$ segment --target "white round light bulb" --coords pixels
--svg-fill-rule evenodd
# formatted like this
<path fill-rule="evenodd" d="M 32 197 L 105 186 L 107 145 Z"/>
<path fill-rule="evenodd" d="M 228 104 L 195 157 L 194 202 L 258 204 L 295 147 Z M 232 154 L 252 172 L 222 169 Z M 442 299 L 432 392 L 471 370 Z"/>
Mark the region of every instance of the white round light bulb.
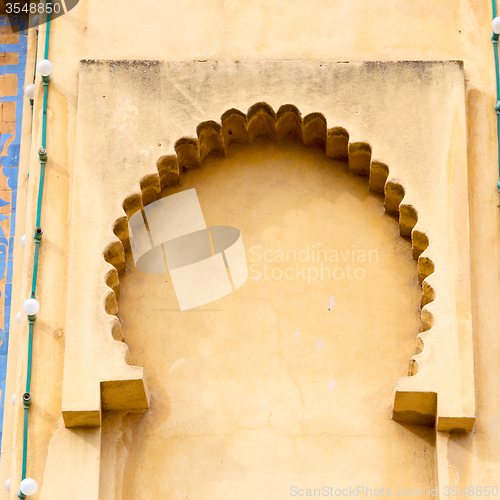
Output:
<path fill-rule="evenodd" d="M 4 487 L 5 485 L 5 489 L 9 492 L 10 492 L 11 480 L 11 478 L 8 478 L 5 482 Z"/>
<path fill-rule="evenodd" d="M 24 92 L 27 97 L 31 99 L 34 99 L 35 91 L 35 86 L 34 84 L 30 84 L 25 87 Z"/>
<path fill-rule="evenodd" d="M 26 300 L 23 304 L 23 310 L 27 315 L 32 316 L 37 314 L 39 310 L 40 306 L 37 300 L 33 298 L 31 298 Z"/>
<path fill-rule="evenodd" d="M 11 397 L 11 401 L 12 405 L 15 405 L 16 398 L 16 394 L 14 392 Z"/>
<path fill-rule="evenodd" d="M 15 319 L 18 324 L 20 324 L 21 318 L 21 311 L 20 311 L 16 314 Z"/>
<path fill-rule="evenodd" d="M 31 26 L 34 27 L 38 27 L 39 23 L 39 14 L 35 15 L 31 18 Z"/>
<path fill-rule="evenodd" d="M 23 248 L 25 248 L 26 239 L 26 235 L 22 235 L 20 239 L 20 243 Z"/>
<path fill-rule="evenodd" d="M 26 478 L 24 479 L 23 479 L 20 485 L 20 490 L 24 495 L 29 496 L 35 494 L 38 486 L 35 480 L 30 478 Z"/>
<path fill-rule="evenodd" d="M 37 65 L 37 70 L 41 75 L 46 77 L 50 75 L 53 69 L 53 65 L 52 64 L 49 60 L 46 59 L 40 60 Z"/>
<path fill-rule="evenodd" d="M 500 35 L 500 17 L 495 17 L 492 22 L 492 29 L 495 34 Z"/>

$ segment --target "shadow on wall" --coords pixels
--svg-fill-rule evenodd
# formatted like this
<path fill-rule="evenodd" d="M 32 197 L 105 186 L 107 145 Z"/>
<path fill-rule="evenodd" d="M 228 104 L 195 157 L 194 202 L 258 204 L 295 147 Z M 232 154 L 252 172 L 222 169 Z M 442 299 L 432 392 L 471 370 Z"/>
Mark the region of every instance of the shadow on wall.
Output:
<path fill-rule="evenodd" d="M 375 486 L 379 481 L 391 487 L 417 487 L 434 483 L 434 430 L 396 423 L 389 418 L 394 378 L 404 375 L 407 359 L 414 350 L 416 332 L 430 328 L 432 320 L 419 312 L 435 297 L 424 281 L 434 268 L 421 254 L 428 246 L 427 238 L 413 230 L 417 221 L 416 210 L 403 204 L 404 188 L 389 179 L 388 166 L 371 160 L 371 147 L 365 143 L 349 144 L 348 132 L 338 127 L 328 130 L 323 114 L 315 113 L 303 119 L 295 106 L 283 106 L 277 114 L 264 103 L 258 103 L 246 115 L 234 109 L 224 114 L 221 125 L 209 121 L 198 126 L 198 140 L 184 137 L 176 143 L 176 155 L 159 159 L 157 173 L 141 179 L 141 194 L 128 197 L 123 204 L 126 215 L 115 223 L 114 230 L 120 241 L 108 246 L 105 259 L 115 267 L 106 277 L 110 292 L 106 310 L 120 319 L 119 335 L 130 347 L 130 362 L 143 367 L 152 393 L 151 409 L 140 417 L 105 414 L 100 489 L 104 499 L 121 490 L 124 499 L 154 496 L 157 487 L 146 479 L 160 476 L 173 497 L 216 498 L 284 498 L 291 495 L 291 486 L 356 485 Z M 128 221 L 155 201 L 195 188 L 208 225 L 226 224 L 242 231 L 250 277 L 242 287 L 210 304 L 181 313 L 169 274 L 143 274 L 134 266 Z M 366 262 L 366 278 L 323 279 L 285 278 L 288 267 L 321 267 L 323 256 L 348 255 L 349 261 L 332 264 L 344 267 L 364 249 L 378 248 L 381 261 Z M 309 260 L 297 258 L 303 250 Z M 390 466 L 397 455 L 399 467 Z"/>

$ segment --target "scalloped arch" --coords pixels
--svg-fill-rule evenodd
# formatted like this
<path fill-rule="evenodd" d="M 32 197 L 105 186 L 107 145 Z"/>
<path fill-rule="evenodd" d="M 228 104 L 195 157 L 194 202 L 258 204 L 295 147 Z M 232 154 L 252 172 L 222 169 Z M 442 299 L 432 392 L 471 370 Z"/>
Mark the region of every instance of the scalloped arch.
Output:
<path fill-rule="evenodd" d="M 424 347 L 423 333 L 433 329 L 434 317 L 427 307 L 436 297 L 435 291 L 426 280 L 435 270 L 433 261 L 428 255 L 429 240 L 425 233 L 417 229 L 418 213 L 415 207 L 404 203 L 405 189 L 396 179 L 390 179 L 390 168 L 384 163 L 372 159 L 372 147 L 366 142 L 349 142 L 349 132 L 340 126 L 328 128 L 326 119 L 323 114 L 316 112 L 303 117 L 297 107 L 286 103 L 275 112 L 270 105 L 264 102 L 259 102 L 250 107 L 246 114 L 236 109 L 230 109 L 221 116 L 221 123 L 210 121 L 201 122 L 196 129 L 198 138 L 181 137 L 175 144 L 175 155 L 161 156 L 157 162 L 157 172 L 145 176 L 139 180 L 140 191 L 132 194 L 123 201 L 124 216 L 114 221 L 113 230 L 118 239 L 108 244 L 103 253 L 105 260 L 114 267 L 107 272 L 104 280 L 110 289 L 105 300 L 105 309 L 108 315 L 118 315 L 117 299 L 120 291 L 119 275 L 125 270 L 125 254 L 130 248 L 127 220 L 135 213 L 163 196 L 168 187 L 180 184 L 183 174 L 192 169 L 200 167 L 207 156 L 216 154 L 224 157 L 232 144 L 250 144 L 263 137 L 273 141 L 295 140 L 304 145 L 321 149 L 330 160 L 346 160 L 350 173 L 366 178 L 371 193 L 383 197 L 385 212 L 399 223 L 401 237 L 411 241 L 413 257 L 417 263 L 419 281 L 422 287 L 421 312 L 421 328 L 417 338 L 417 352 L 409 362 L 408 376 L 416 375 L 419 370 L 419 358 Z M 393 418 L 401 421 L 434 426 L 436 410 L 435 393 L 428 398 L 417 392 L 408 398 L 408 393 L 403 394 L 404 411 L 399 411 L 398 391 L 396 390 Z M 119 321 L 113 321 L 112 337 L 116 340 L 124 340 Z"/>

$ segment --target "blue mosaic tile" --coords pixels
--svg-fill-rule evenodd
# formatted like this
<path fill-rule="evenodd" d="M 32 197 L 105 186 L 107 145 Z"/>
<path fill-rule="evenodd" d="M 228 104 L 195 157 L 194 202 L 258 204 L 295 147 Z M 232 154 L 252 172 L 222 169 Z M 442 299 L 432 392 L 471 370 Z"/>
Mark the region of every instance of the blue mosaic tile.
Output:
<path fill-rule="evenodd" d="M 7 264 L 7 278 L 6 282 L 8 283 L 12 283 L 13 269 L 13 260 L 9 260 Z"/>
<path fill-rule="evenodd" d="M 7 331 L 0 330 L 0 342 L 1 340 L 0 349 L 0 355 L 6 355 L 8 354 L 9 336 L 9 332 Z"/>
<path fill-rule="evenodd" d="M 5 277 L 6 273 L 6 266 L 7 262 L 6 260 L 2 260 L 1 262 L 0 260 L 0 280 L 1 280 Z"/>
<path fill-rule="evenodd" d="M 9 177 L 8 178 L 7 184 L 10 189 L 17 189 L 18 177 L 18 168 L 10 167 L 5 167 L 1 170 L 5 177 Z M 1 160 L 0 163 L 2 163 Z M 1 158 L 2 159 L 5 157 Z"/>
<path fill-rule="evenodd" d="M 5 406 L 5 398 L 6 382 L 4 381 L 0 381 L 0 387 L 1 395 L 0 404 L 1 406 Z"/>
<path fill-rule="evenodd" d="M 7 356 L 5 355 L 0 355 L 0 381 L 4 381 L 6 380 L 7 366 Z"/>
<path fill-rule="evenodd" d="M 16 105 L 16 119 L 15 132 L 15 136 L 13 142 L 13 144 L 18 145 L 20 145 L 21 139 L 22 125 L 22 121 L 18 120 L 17 114 L 19 109 L 21 110 L 21 116 L 22 114 L 22 106 Z"/>
<path fill-rule="evenodd" d="M 15 144 L 11 143 L 8 149 L 8 156 L 1 157 L 0 160 L 1 165 L 5 167 L 17 167 L 19 166 L 20 144 Z M 3 169 L 4 175 L 9 176 L 5 172 L 5 168 Z"/>
<path fill-rule="evenodd" d="M 21 132 L 21 129 L 18 130 L 17 126 L 17 122 L 18 122 L 22 125 L 23 106 L 16 105 L 16 119 L 15 117 L 16 123 L 16 136 L 18 133 L 18 131 Z M 15 138 L 16 141 L 20 141 L 20 135 Z M 29 99 L 27 98 L 26 98 L 27 100 Z"/>
<path fill-rule="evenodd" d="M 2 65 L 5 69 L 5 74 L 14 74 L 18 75 L 18 79 L 20 78 L 24 79 L 24 75 L 22 74 L 22 70 L 19 69 L 18 65 Z M 23 63 L 26 64 L 26 57 L 20 59 L 23 59 Z M 18 83 L 18 90 L 19 88 L 19 81 Z M 17 51 L 13 51 L 14 53 Z M 17 96 L 17 92 L 16 90 L 16 94 Z"/>
<path fill-rule="evenodd" d="M 27 37 L 25 36 L 19 35 L 19 41 L 16 43 L 6 43 L 5 46 L 6 48 L 5 52 L 8 53 L 22 53 L 24 48 L 25 50 L 27 47 Z M 25 70 L 21 68 L 23 71 Z"/>
<path fill-rule="evenodd" d="M 4 332 L 8 332 L 9 328 L 10 320 L 10 312 L 11 310 L 10 305 L 9 303 L 9 307 L 4 307 Z"/>
<path fill-rule="evenodd" d="M 14 236 L 15 234 L 16 213 L 16 206 L 14 198 L 17 198 L 17 191 L 12 191 L 11 213 L 11 215 L 10 236 Z"/>
<path fill-rule="evenodd" d="M 9 237 L 9 241 L 8 248 L 9 246 L 8 253 L 8 260 L 12 260 L 13 258 L 14 241 L 14 237 Z"/>
<path fill-rule="evenodd" d="M 3 409 L 5 402 L 5 382 L 9 336 L 12 290 L 13 256 L 17 201 L 17 189 L 18 183 L 20 147 L 21 138 L 23 109 L 24 105 L 30 105 L 24 95 L 27 43 L 27 23 L 25 18 L 20 16 L 0 16 L 0 26 L 15 25 L 19 26 L 21 30 L 17 43 L 0 44 L 0 50 L 7 53 L 18 53 L 18 65 L 0 66 L 0 75 L 6 75 L 13 74 L 17 75 L 17 90 L 15 95 L 7 96 L 0 96 L 1 102 L 15 103 L 15 124 L 14 137 L 10 134 L 4 134 L 0 136 L 0 148 L 5 145 L 7 140 L 12 139 L 5 156 L 0 158 L 0 167 L 3 174 L 7 179 L 7 185 L 12 190 L 10 206 L 10 229 L 8 235 L 4 234 L 0 227 L 0 280 L 6 276 L 6 282 L 4 294 L 0 301 L 0 322 L 2 312 L 4 329 L 0 331 L 0 389 L 1 393 L 0 420 L 0 429 L 3 423 Z M 8 215 L 0 214 L 0 221 L 8 219 Z M 0 200 L 0 207 L 6 207 L 8 202 Z M 0 432 L 0 447 L 2 436 Z M 29 76 L 30 81 L 34 75 Z"/>
<path fill-rule="evenodd" d="M 14 224 L 13 226 L 11 222 L 11 235 L 13 235 L 13 230 L 15 230 L 15 216 L 17 209 L 17 190 L 13 190 L 11 193 L 11 220 L 14 220 Z"/>
<path fill-rule="evenodd" d="M 7 260 L 7 245 L 9 244 L 9 240 L 7 240 L 7 237 L 3 234 L 3 230 L 0 226 L 0 260 Z M 0 215 L 0 221 L 2 221 L 9 218 L 7 215 L 1 214 Z M 0 280 L 1 282 L 1 277 Z"/>
<path fill-rule="evenodd" d="M 1 144 L 3 145 L 7 142 L 7 138 L 8 139 L 13 135 L 11 134 L 2 134 L 1 137 Z"/>

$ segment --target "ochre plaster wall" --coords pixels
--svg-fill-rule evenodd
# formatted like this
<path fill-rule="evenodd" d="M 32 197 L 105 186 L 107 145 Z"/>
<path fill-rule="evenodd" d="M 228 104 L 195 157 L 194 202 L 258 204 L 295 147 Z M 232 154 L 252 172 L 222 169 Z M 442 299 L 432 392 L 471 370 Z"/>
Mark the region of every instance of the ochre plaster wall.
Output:
<path fill-rule="evenodd" d="M 423 488 L 435 485 L 434 433 L 431 428 L 401 425 L 390 419 L 394 379 L 407 375 L 409 357 L 414 353 L 416 333 L 419 329 L 421 292 L 410 243 L 400 237 L 397 222 L 384 213 L 382 199 L 369 193 L 367 180 L 347 174 L 347 163 L 330 161 L 319 149 L 283 143 L 278 146 L 267 141 L 250 146 L 232 148 L 225 158 L 207 158 L 202 167 L 185 174 L 182 186 L 165 190 L 166 195 L 195 187 L 208 225 L 229 225 L 241 230 L 251 271 L 247 283 L 235 292 L 212 303 L 181 313 L 168 274 L 145 274 L 136 270 L 130 255 L 120 288 L 119 313 L 133 365 L 144 366 L 152 397 L 152 408 L 143 415 L 105 416 L 102 447 L 101 490 L 103 499 L 115 498 L 115 491 L 122 491 L 124 499 L 155 497 L 161 483 L 165 498 L 288 498 L 293 489 L 376 485 L 396 488 Z M 328 310 L 328 299 L 334 295 L 336 304 Z"/>
<path fill-rule="evenodd" d="M 271 6 L 263 2 L 157 2 L 151 1 L 108 4 L 94 0 L 80 0 L 78 7 L 52 24 L 49 57 L 55 65 L 49 92 L 48 139 L 49 160 L 46 180 L 42 218 L 44 233 L 38 293 L 42 306 L 36 326 L 33 383 L 34 402 L 30 426 L 28 472 L 42 487 L 34 498 L 66 498 L 75 488 L 80 498 L 98 498 L 101 430 L 66 430 L 61 416 L 65 329 L 72 318 L 66 311 L 69 247 L 73 218 L 70 195 L 74 190 L 79 60 L 84 59 L 137 59 L 238 61 L 331 61 L 464 60 L 467 121 L 460 124 L 467 133 L 467 163 L 470 216 L 472 299 L 477 415 L 475 430 L 464 437 L 438 433 L 437 447 L 439 483 L 461 486 L 493 486 L 500 476 L 500 390 L 498 382 L 500 342 L 496 333 L 500 312 L 499 223 L 494 102 L 495 98 L 493 55 L 489 38 L 491 14 L 490 3 L 471 0 L 373 2 L 295 3 L 276 1 Z M 25 107 L 18 207 L 33 215 L 38 180 L 36 151 L 41 141 L 40 82 L 38 82 L 32 140 L 29 107 Z M 2 453 L 1 480 L 13 476 L 13 484 L 19 483 L 21 451 L 21 407 L 15 409 L 17 421 L 6 419 L 3 435 L 12 434 L 12 456 Z M 18 350 L 10 355 L 8 394 L 23 392 L 25 367 L 27 323 L 23 320 L 19 329 Z M 16 249 L 16 275 L 13 293 L 13 310 L 26 298 L 32 263 L 32 247 Z M 132 430 L 140 426 L 137 416 L 125 418 L 121 424 L 112 415 L 104 421 L 107 434 L 104 444 L 120 436 L 116 426 L 123 426 L 125 448 L 142 434 L 134 437 Z M 203 99 L 189 102 L 189 123 L 180 120 L 174 124 L 184 134 L 194 134 L 192 123 L 219 117 L 205 117 Z M 352 120 L 355 136 L 363 132 L 364 104 L 346 109 L 346 120 Z M 387 118 L 384 123 L 388 129 L 400 119 L 401 113 L 390 118 L 391 101 L 370 104 Z M 17 236 L 33 233 L 34 215 L 23 220 L 18 213 Z M 173 144 L 156 142 L 154 157 L 172 153 Z M 386 428 L 403 429 L 389 420 L 389 407 L 386 422 L 372 425 L 374 433 Z M 384 454 L 387 469 L 400 467 L 401 457 Z M 426 448 L 425 440 L 410 436 L 405 428 L 403 447 L 415 442 Z M 34 32 L 30 36 L 28 72 L 32 69 L 35 51 Z M 405 107 L 409 116 L 421 113 L 410 92 L 405 97 L 414 107 Z M 93 156 L 92 143 L 78 153 Z M 464 206 L 447 207 L 450 218 Z M 121 175 L 119 169 L 109 172 L 103 164 L 103 174 Z M 456 224 L 461 228 L 467 222 L 463 213 Z M 394 362 L 395 375 L 402 374 L 403 367 Z M 419 208 L 426 217 L 432 217 L 432 209 Z M 10 493 L 0 493 L 6 498 L 15 498 L 15 486 Z M 153 161 L 139 171 L 153 171 Z M 44 40 L 44 27 L 40 28 L 40 47 Z M 114 92 L 115 82 L 108 82 L 109 93 Z M 454 140 L 465 142 L 460 130 Z M 133 109 L 123 119 L 134 120 Z M 86 306 L 93 309 L 102 296 Z M 361 458 L 371 461 L 372 452 Z M 88 228 L 89 241 L 95 228 Z M 430 131 L 439 138 L 440 129 Z M 388 148 L 380 140 L 375 146 Z M 468 245 L 466 230 L 462 243 Z M 433 476 L 419 476 L 423 482 Z M 79 200 L 83 210 L 87 200 Z M 97 123 L 107 116 L 96 116 Z M 10 329 L 15 336 L 16 324 Z M 418 156 L 422 151 L 409 151 Z"/>

